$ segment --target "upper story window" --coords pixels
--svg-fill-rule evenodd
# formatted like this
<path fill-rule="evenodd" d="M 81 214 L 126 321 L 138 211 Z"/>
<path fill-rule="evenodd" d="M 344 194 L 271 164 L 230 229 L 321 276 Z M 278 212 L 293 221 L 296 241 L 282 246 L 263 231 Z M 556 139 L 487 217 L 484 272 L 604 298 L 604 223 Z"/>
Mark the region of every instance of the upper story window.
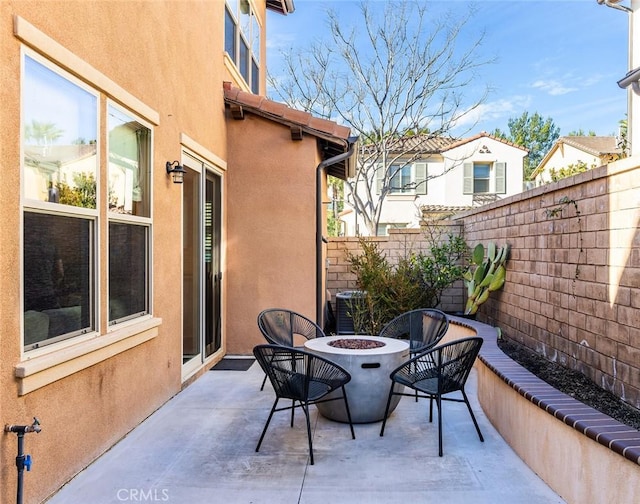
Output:
<path fill-rule="evenodd" d="M 506 193 L 506 163 L 502 162 L 475 162 L 473 163 L 464 163 L 463 169 L 464 173 L 463 194 L 502 194 Z"/>
<path fill-rule="evenodd" d="M 250 0 L 226 0 L 225 19 L 225 50 L 237 67 L 239 72 L 254 94 L 259 94 L 260 74 L 260 28 Z"/>
<path fill-rule="evenodd" d="M 393 165 L 388 169 L 388 173 L 391 177 L 389 181 L 389 194 L 396 194 L 427 195 L 427 163 L 421 162 L 416 163 L 401 165 Z M 384 182 L 384 171 L 381 167 L 377 172 L 377 193 L 380 194 L 382 185 Z"/>
<path fill-rule="evenodd" d="M 101 304 L 98 278 L 101 271 L 107 271 L 109 295 L 109 319 L 112 323 L 149 313 L 149 297 L 151 213 L 150 175 L 152 144 L 151 129 L 129 113 L 112 105 L 101 105 L 100 92 L 86 85 L 51 62 L 26 49 L 23 56 L 22 117 L 23 266 L 23 323 L 24 347 L 26 351 L 99 330 L 98 308 Z M 101 258 L 97 237 L 108 235 L 108 266 Z M 107 117 L 108 138 L 101 137 L 98 126 L 104 113 Z M 107 188 L 99 184 L 100 174 L 108 165 Z M 108 160 L 99 159 L 100 145 L 107 145 Z M 100 219 L 100 207 L 108 205 L 108 221 Z"/>
<path fill-rule="evenodd" d="M 474 163 L 473 168 L 473 193 L 486 193 L 490 192 L 490 183 L 491 165 L 487 163 Z"/>

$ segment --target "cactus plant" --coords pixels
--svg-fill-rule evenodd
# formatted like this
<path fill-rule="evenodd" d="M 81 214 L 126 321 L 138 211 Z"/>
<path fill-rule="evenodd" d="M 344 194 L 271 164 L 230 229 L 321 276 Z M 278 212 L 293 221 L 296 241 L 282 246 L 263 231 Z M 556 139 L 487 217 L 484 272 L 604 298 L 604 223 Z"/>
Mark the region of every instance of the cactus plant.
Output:
<path fill-rule="evenodd" d="M 509 248 L 508 243 L 498 248 L 494 242 L 488 242 L 485 255 L 485 247 L 481 244 L 476 245 L 471 256 L 471 266 L 464 275 L 464 280 L 468 290 L 468 297 L 464 313 L 467 315 L 472 315 L 476 313 L 479 306 L 485 302 L 491 293 L 501 288 L 504 284 L 506 276 L 506 272 L 505 263 L 508 258 Z"/>

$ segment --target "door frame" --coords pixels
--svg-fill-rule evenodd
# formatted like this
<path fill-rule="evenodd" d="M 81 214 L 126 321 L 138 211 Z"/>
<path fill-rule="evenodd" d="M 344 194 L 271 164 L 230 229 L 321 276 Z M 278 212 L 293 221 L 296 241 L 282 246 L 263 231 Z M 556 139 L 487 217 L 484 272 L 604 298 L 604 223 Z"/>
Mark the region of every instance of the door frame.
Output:
<path fill-rule="evenodd" d="M 182 165 L 198 173 L 200 178 L 199 190 L 200 200 L 199 228 L 200 232 L 197 245 L 200 258 L 198 271 L 201 279 L 204 275 L 204 210 L 207 173 L 210 173 L 220 178 L 220 273 L 225 272 L 226 242 L 225 215 L 225 173 L 226 164 L 220 160 L 213 162 L 191 150 L 183 147 L 181 159 Z M 186 381 L 203 369 L 209 367 L 221 359 L 226 350 L 225 319 L 226 275 L 222 274 L 220 289 L 220 311 L 219 315 L 221 332 L 221 345 L 219 349 L 209 356 L 205 356 L 206 350 L 204 328 L 204 310 L 200 310 L 199 321 L 200 353 L 182 364 L 182 382 Z M 181 363 L 183 356 L 183 336 L 182 331 L 184 326 L 185 308 L 182 295 L 181 298 Z M 184 293 L 184 257 L 182 252 L 180 265 L 181 271 L 181 288 Z M 199 290 L 199 303 L 202 308 L 205 298 L 204 285 L 201 283 Z M 182 251 L 184 250 L 184 233 L 183 222 L 181 218 L 181 235 Z M 181 215 L 185 212 L 183 199 L 181 205 Z"/>

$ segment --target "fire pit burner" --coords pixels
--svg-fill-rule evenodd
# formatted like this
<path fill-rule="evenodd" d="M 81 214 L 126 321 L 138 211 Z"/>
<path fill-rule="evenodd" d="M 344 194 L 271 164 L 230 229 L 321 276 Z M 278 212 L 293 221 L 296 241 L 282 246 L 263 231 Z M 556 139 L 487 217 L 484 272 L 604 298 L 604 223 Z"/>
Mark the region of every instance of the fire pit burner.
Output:
<path fill-rule="evenodd" d="M 345 339 L 339 339 L 326 343 L 329 345 L 336 348 L 349 349 L 371 349 L 384 347 L 386 343 L 379 341 L 371 340 L 367 339 L 351 338 L 347 338 Z"/>

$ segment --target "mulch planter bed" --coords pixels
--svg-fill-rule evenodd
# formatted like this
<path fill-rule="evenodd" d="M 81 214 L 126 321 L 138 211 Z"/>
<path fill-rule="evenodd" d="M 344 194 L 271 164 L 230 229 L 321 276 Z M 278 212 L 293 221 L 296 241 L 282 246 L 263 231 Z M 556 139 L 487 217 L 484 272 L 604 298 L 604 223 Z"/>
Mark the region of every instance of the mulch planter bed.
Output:
<path fill-rule="evenodd" d="M 580 372 L 569 369 L 561 365 L 550 361 L 528 348 L 510 339 L 502 338 L 498 340 L 498 346 L 503 352 L 534 374 L 560 391 L 617 420 L 640 431 L 640 410 L 634 408 L 626 403 L 610 392 L 600 387 Z"/>

